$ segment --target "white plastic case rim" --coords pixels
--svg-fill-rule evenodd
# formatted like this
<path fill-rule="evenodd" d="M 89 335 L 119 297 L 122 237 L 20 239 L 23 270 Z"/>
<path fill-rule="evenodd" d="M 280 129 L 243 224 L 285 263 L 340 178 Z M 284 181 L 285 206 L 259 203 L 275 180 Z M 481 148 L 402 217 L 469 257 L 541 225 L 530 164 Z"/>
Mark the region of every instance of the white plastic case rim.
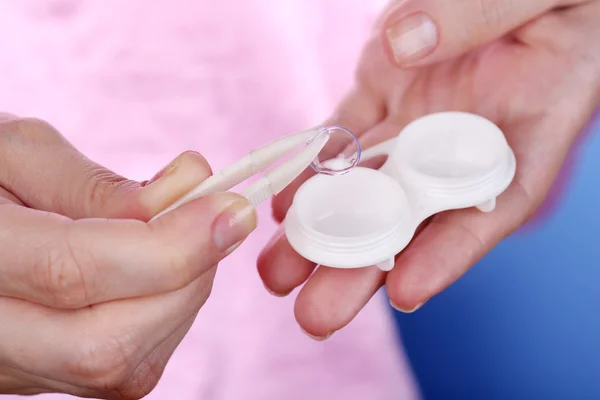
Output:
<path fill-rule="evenodd" d="M 494 210 L 496 198 L 512 183 L 516 169 L 515 157 L 500 129 L 487 119 L 472 114 L 456 112 L 446 112 L 425 116 L 411 123 L 395 138 L 362 152 L 362 162 L 378 156 L 388 156 L 385 164 L 378 170 L 356 167 L 345 175 L 335 176 L 317 175 L 303 184 L 297 192 L 285 221 L 285 229 L 290 245 L 303 257 L 318 264 L 338 268 L 357 268 L 376 265 L 383 270 L 390 270 L 394 264 L 394 257 L 408 245 L 420 223 L 432 215 L 446 210 L 475 207 L 486 213 Z"/>

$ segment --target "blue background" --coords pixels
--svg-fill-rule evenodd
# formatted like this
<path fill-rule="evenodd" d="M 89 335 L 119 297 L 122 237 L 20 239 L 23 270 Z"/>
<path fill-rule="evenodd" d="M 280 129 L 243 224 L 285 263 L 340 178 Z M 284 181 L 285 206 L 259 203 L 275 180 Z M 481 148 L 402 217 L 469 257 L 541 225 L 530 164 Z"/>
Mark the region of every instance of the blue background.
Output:
<path fill-rule="evenodd" d="M 596 123 L 592 133 L 580 149 L 573 176 L 557 209 L 535 229 L 516 233 L 500 244 L 455 285 L 431 300 L 419 311 L 410 315 L 394 313 L 400 327 L 405 346 L 426 400 L 449 399 L 519 400 L 524 399 L 600 399 L 600 124 Z"/>

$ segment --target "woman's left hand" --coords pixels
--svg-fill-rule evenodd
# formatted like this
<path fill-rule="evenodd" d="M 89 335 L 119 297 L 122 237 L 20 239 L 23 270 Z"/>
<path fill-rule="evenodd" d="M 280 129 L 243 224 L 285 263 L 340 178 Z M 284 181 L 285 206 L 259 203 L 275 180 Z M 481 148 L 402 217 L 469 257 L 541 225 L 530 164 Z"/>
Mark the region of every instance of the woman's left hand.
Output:
<path fill-rule="evenodd" d="M 297 297 L 295 309 L 296 318 L 303 329 L 315 338 L 325 338 L 348 324 L 384 283 L 393 305 L 400 310 L 413 311 L 454 282 L 502 239 L 513 232 L 533 214 L 545 198 L 572 144 L 591 116 L 600 99 L 600 1 L 568 0 L 539 0 L 517 1 L 495 0 L 408 0 L 391 2 L 377 28 L 377 35 L 367 43 L 357 71 L 355 87 L 342 103 L 329 123 L 344 126 L 359 134 L 362 146 L 366 148 L 397 135 L 406 124 L 425 114 L 441 111 L 466 111 L 484 116 L 500 125 L 517 157 L 517 173 L 513 183 L 498 200 L 497 209 L 488 215 L 473 209 L 444 212 L 430 219 L 406 250 L 400 254 L 392 271 L 387 274 L 375 268 L 348 270 L 321 267 L 314 271 L 315 265 L 296 254 L 281 231 L 264 250 L 258 262 L 259 272 L 267 288 L 274 293 L 284 295 L 307 281 Z M 307 173 L 273 201 L 275 219 L 282 221 L 297 189 L 308 177 Z"/>

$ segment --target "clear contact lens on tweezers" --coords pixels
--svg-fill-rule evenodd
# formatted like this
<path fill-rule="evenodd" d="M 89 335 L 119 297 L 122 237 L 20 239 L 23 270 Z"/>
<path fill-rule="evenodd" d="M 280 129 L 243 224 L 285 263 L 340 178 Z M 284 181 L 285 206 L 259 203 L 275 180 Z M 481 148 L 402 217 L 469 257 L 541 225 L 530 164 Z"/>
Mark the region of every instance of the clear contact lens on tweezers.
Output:
<path fill-rule="evenodd" d="M 346 173 L 358 165 L 360 161 L 361 149 L 360 144 L 356 136 L 349 130 L 340 126 L 327 126 L 322 129 L 311 141 L 323 134 L 329 135 L 329 140 L 325 146 L 311 164 L 311 168 L 317 173 L 327 175 L 341 175 Z"/>

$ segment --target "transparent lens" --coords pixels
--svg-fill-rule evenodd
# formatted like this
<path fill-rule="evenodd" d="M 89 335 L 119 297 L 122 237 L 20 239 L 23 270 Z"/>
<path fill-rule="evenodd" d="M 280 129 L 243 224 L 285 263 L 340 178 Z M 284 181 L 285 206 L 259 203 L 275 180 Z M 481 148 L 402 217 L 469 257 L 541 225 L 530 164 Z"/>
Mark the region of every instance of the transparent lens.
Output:
<path fill-rule="evenodd" d="M 348 129 L 338 126 L 329 126 L 322 129 L 316 137 L 325 134 L 329 135 L 329 140 L 317 157 L 312 161 L 311 166 L 317 173 L 328 175 L 339 175 L 347 173 L 356 166 L 360 161 L 361 150 L 359 142 L 356 136 Z"/>

